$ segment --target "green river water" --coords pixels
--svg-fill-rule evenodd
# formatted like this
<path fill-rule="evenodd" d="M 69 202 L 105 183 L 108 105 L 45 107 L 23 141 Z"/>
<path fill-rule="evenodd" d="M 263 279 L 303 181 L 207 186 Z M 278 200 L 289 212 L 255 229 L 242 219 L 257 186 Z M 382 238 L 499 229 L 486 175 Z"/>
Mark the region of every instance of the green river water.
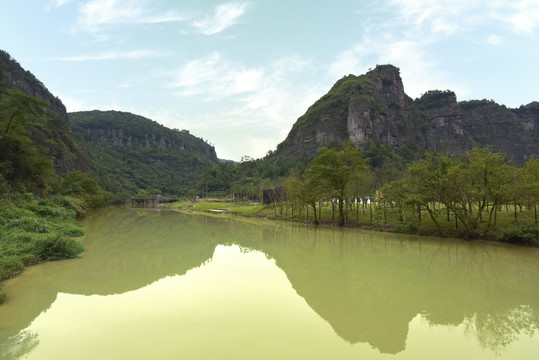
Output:
<path fill-rule="evenodd" d="M 106 209 L 83 221 L 86 236 L 80 239 L 86 250 L 78 259 L 48 263 L 28 268 L 23 275 L 2 283 L 10 298 L 0 308 L 0 359 L 318 359 L 534 359 L 539 357 L 539 249 L 476 241 L 404 236 L 347 229 L 317 227 L 267 221 L 251 222 L 235 219 L 182 214 L 172 211 Z"/>

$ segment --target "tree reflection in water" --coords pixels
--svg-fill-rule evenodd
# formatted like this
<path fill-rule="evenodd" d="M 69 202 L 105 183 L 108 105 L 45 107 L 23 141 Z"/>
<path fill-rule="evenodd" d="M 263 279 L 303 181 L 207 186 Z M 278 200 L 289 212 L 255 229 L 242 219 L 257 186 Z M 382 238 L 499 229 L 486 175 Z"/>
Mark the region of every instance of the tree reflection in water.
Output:
<path fill-rule="evenodd" d="M 521 335 L 532 336 L 539 330 L 539 250 L 482 242 L 405 236 L 269 222 L 250 223 L 233 219 L 185 215 L 168 211 L 154 212 L 110 209 L 87 221 L 84 243 L 87 249 L 82 259 L 46 265 L 46 269 L 58 267 L 57 271 L 36 271 L 34 282 L 9 309 L 5 306 L 0 307 L 2 359 L 18 359 L 38 344 L 37 334 L 23 333 L 31 322 L 54 302 L 58 293 L 89 295 L 119 294 L 138 289 L 167 276 L 181 275 L 210 261 L 217 245 L 236 245 L 245 251 L 261 251 L 284 271 L 292 287 L 320 317 L 326 320 L 340 337 L 351 344 L 366 343 L 383 353 L 396 354 L 405 350 L 410 323 L 419 313 L 432 325 L 464 326 L 470 334 L 474 334 L 481 346 L 499 353 Z"/>

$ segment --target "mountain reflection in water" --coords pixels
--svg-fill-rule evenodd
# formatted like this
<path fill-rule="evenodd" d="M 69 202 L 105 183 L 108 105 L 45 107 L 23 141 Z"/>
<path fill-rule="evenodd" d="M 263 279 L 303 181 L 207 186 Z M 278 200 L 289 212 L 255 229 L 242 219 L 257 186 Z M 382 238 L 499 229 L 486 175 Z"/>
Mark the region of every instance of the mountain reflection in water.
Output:
<path fill-rule="evenodd" d="M 320 317 L 326 320 L 340 337 L 351 344 L 366 343 L 383 353 L 396 354 L 405 350 L 410 324 L 419 313 L 430 325 L 463 326 L 476 336 L 480 346 L 499 352 L 518 338 L 519 334 L 533 336 L 539 327 L 539 250 L 484 242 L 467 242 L 459 240 L 402 236 L 345 229 L 322 228 L 273 222 L 251 223 L 234 219 L 181 214 L 171 211 L 135 211 L 123 209 L 107 209 L 84 222 L 86 236 L 82 241 L 87 250 L 80 259 L 46 264 L 27 269 L 23 276 L 6 282 L 6 289 L 11 296 L 10 300 L 0 308 L 0 353 L 6 360 L 19 358 L 39 345 L 39 335 L 25 330 L 36 318 L 53 304 L 59 293 L 85 295 L 106 295 L 121 294 L 142 288 L 168 276 L 184 275 L 190 270 L 211 262 L 217 245 L 236 245 L 243 249 L 262 252 L 283 270 L 293 288 Z"/>

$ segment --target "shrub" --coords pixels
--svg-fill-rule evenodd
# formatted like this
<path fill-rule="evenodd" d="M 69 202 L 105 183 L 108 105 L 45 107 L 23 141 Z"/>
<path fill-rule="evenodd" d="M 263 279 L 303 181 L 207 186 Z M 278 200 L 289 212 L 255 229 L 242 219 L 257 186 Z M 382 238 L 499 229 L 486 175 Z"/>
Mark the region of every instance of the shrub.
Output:
<path fill-rule="evenodd" d="M 514 225 L 506 229 L 503 236 L 502 241 L 510 243 L 517 244 L 532 246 L 539 246 L 539 228 L 531 224 L 517 224 L 519 225 Z"/>
<path fill-rule="evenodd" d="M 75 212 L 77 218 L 83 217 L 86 213 L 87 209 L 86 208 L 87 205 L 83 199 L 77 197 L 71 196 L 59 196 L 54 198 L 55 203 L 62 207 L 69 209 Z"/>
<path fill-rule="evenodd" d="M 48 233 L 49 229 L 48 225 L 44 222 L 32 217 L 22 216 L 24 217 L 17 218 L 12 220 L 7 224 L 7 228 L 16 228 L 24 230 L 28 232 L 39 233 Z"/>
<path fill-rule="evenodd" d="M 19 274 L 23 271 L 24 265 L 20 259 L 16 256 L 11 255 L 9 256 L 4 256 L 0 257 L 0 281 L 2 281 L 15 276 Z"/>
<path fill-rule="evenodd" d="M 83 230 L 77 226 L 73 224 L 64 224 L 61 230 L 64 235 L 71 237 L 77 237 L 84 236 L 85 234 Z"/>
<path fill-rule="evenodd" d="M 34 252 L 42 261 L 57 260 L 75 257 L 83 251 L 82 245 L 72 239 L 62 235 L 58 235 L 54 236 L 50 236 L 37 240 L 34 245 Z"/>
<path fill-rule="evenodd" d="M 2 304 L 5 300 L 7 296 L 5 292 L 4 293 L 3 289 L 0 288 L 0 304 Z"/>
<path fill-rule="evenodd" d="M 414 234 L 418 233 L 420 227 L 418 222 L 410 221 L 409 222 L 405 222 L 397 224 L 393 230 L 394 232 L 399 233 L 410 234 Z"/>

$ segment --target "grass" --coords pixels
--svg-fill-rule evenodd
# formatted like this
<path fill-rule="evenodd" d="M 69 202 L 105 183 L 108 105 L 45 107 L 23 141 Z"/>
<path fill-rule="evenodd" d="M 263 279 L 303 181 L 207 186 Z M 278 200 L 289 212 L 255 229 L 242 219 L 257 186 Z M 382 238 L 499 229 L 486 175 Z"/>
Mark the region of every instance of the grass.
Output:
<path fill-rule="evenodd" d="M 23 271 L 24 267 L 45 261 L 56 260 L 75 257 L 83 251 L 82 245 L 72 238 L 84 235 L 83 231 L 75 225 L 76 219 L 81 210 L 79 200 L 67 197 L 52 197 L 48 199 L 42 199 L 36 198 L 30 195 L 15 201 L 0 198 L 0 281 L 16 276 Z M 0 303 L 6 299 L 6 293 L 0 288 Z"/>
<path fill-rule="evenodd" d="M 458 228 L 455 228 L 454 215 L 447 222 L 447 212 L 443 209 L 439 209 L 436 214 L 436 219 L 441 227 L 437 227 L 426 211 L 421 212 L 421 223 L 416 212 L 405 213 L 402 220 L 395 209 L 373 206 L 372 212 L 367 205 L 366 209 L 360 208 L 357 213 L 355 208 L 347 211 L 347 217 L 346 226 L 356 227 L 374 230 L 446 237 L 467 237 L 463 225 L 459 223 Z M 284 202 L 282 208 L 278 203 L 276 210 L 273 205 L 241 204 L 227 201 L 222 198 L 216 199 L 201 199 L 195 203 L 185 202 L 174 204 L 175 208 L 187 209 L 201 212 L 231 214 L 249 217 L 255 216 L 279 220 L 310 223 L 314 221 L 312 208 L 302 207 L 293 209 Z M 496 221 L 483 238 L 489 240 L 502 241 L 526 245 L 539 246 L 539 228 L 535 227 L 534 211 L 530 210 L 517 208 L 517 223 L 514 218 L 514 207 L 508 206 L 497 213 Z M 337 225 L 339 220 L 337 207 L 333 210 L 330 203 L 328 203 L 318 210 L 320 217 L 320 223 Z M 487 229 L 488 217 L 478 224 L 478 233 L 481 234 Z"/>
<path fill-rule="evenodd" d="M 200 199 L 193 203 L 187 200 L 185 200 L 165 205 L 164 207 L 182 210 L 187 210 L 197 212 L 222 213 L 238 215 L 247 217 L 254 216 L 258 214 L 268 207 L 265 205 L 233 202 L 224 197 L 216 197 L 212 198 L 206 198 Z"/>

